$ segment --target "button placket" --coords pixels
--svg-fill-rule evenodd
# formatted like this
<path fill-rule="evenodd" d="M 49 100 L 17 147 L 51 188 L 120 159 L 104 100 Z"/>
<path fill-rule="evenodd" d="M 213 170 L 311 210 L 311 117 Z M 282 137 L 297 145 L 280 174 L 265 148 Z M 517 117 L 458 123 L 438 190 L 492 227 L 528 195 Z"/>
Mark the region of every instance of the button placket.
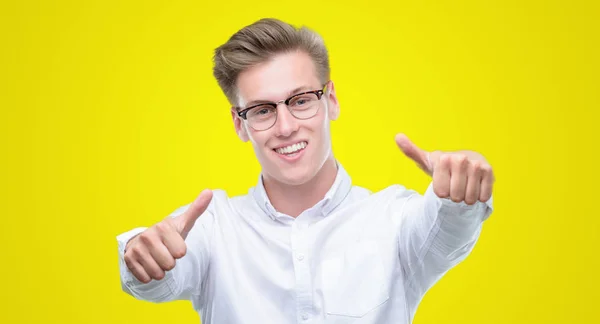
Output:
<path fill-rule="evenodd" d="M 296 219 L 292 227 L 291 241 L 292 247 L 292 258 L 294 265 L 296 285 L 296 301 L 298 320 L 304 322 L 308 321 L 313 307 L 312 292 L 312 281 L 310 269 L 310 265 L 308 261 L 307 250 L 308 246 L 306 236 L 301 228 L 303 228 Z"/>

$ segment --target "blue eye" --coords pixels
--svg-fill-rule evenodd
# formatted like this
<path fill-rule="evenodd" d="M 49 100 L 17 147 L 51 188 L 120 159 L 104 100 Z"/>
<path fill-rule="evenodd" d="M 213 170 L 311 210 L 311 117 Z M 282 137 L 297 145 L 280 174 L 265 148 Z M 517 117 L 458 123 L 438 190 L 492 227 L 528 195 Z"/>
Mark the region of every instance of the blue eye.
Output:
<path fill-rule="evenodd" d="M 263 106 L 259 106 L 252 109 L 248 112 L 248 118 L 261 118 L 261 119 L 265 118 L 269 118 L 275 114 L 274 112 L 274 108 L 272 106 L 264 105 Z"/>
<path fill-rule="evenodd" d="M 315 102 L 319 100 L 318 99 L 315 94 L 306 94 L 294 98 L 291 100 L 290 105 L 294 107 L 301 107 L 305 106 L 310 105 Z"/>
<path fill-rule="evenodd" d="M 269 109 L 267 108 L 263 108 L 259 110 L 255 113 L 258 115 L 262 115 L 267 114 L 269 113 Z"/>

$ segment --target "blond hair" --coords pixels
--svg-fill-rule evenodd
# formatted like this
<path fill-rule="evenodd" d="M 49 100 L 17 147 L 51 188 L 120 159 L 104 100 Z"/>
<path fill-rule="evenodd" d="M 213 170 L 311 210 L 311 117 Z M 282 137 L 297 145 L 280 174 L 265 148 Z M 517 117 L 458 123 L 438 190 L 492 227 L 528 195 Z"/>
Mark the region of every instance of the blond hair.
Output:
<path fill-rule="evenodd" d="M 315 65 L 318 77 L 323 85 L 330 79 L 330 71 L 328 53 L 321 36 L 306 27 L 297 28 L 280 20 L 271 18 L 265 18 L 243 28 L 233 35 L 227 42 L 216 49 L 214 55 L 214 61 L 213 74 L 222 90 L 232 105 L 237 105 L 237 79 L 240 73 L 258 64 L 268 61 L 278 54 L 296 51 L 303 51 L 311 57 Z"/>

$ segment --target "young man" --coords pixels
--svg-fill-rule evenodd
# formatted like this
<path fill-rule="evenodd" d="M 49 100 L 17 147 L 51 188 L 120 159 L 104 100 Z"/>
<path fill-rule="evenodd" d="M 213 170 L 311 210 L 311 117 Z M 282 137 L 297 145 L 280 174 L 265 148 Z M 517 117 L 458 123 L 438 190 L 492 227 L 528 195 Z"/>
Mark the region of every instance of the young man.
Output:
<path fill-rule="evenodd" d="M 250 141 L 262 168 L 258 183 L 247 195 L 230 198 L 221 190 L 204 190 L 193 203 L 179 208 L 161 222 L 149 228 L 139 228 L 118 236 L 121 274 L 123 290 L 139 299 L 156 302 L 189 299 L 205 324 L 257 323 L 410 323 L 420 301 L 428 289 L 449 270 L 468 256 L 479 236 L 483 221 L 490 215 L 493 178 L 491 167 L 480 154 L 473 152 L 425 152 L 400 134 L 395 139 L 401 150 L 433 178 L 424 196 L 396 184 L 376 193 L 352 185 L 350 178 L 332 152 L 330 122 L 338 117 L 340 110 L 333 83 L 329 78 L 328 54 L 320 36 L 306 28 L 298 29 L 278 20 L 264 19 L 242 29 L 215 51 L 214 75 L 233 107 L 231 112 L 238 136 L 243 141 Z"/>

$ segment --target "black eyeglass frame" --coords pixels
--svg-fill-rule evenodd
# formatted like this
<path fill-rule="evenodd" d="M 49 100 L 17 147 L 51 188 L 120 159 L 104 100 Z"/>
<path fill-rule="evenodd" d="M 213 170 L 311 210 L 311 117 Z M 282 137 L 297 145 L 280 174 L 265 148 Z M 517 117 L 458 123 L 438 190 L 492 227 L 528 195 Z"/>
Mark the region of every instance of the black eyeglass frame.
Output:
<path fill-rule="evenodd" d="M 323 89 L 308 91 L 296 94 L 284 100 L 276 102 L 267 102 L 256 104 L 236 112 L 241 119 L 247 120 L 247 113 L 252 109 L 262 106 L 267 105 L 273 107 L 276 112 L 277 107 L 280 103 L 284 103 L 289 110 L 289 105 L 290 101 L 299 96 L 309 94 L 313 94 L 317 95 L 318 100 L 321 100 L 322 96 L 325 92 L 324 90 L 328 83 L 323 86 Z M 242 108 L 239 107 L 232 107 L 237 110 Z M 309 119 L 315 116 L 312 116 L 304 119 Z M 295 118 L 302 119 L 297 117 L 294 115 Z"/>

